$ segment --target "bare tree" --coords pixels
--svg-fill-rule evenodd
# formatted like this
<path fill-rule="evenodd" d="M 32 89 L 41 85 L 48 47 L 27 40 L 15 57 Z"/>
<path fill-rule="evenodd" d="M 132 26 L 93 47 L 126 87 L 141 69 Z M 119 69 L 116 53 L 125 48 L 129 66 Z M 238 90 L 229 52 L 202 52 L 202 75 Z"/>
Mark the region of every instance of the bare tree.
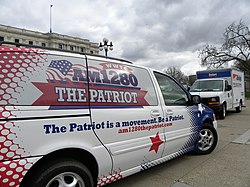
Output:
<path fill-rule="evenodd" d="M 188 84 L 188 76 L 184 75 L 184 73 L 179 69 L 175 67 L 170 67 L 164 72 L 168 75 L 169 75 L 173 77 L 182 84 Z"/>
<path fill-rule="evenodd" d="M 248 26 L 247 26 L 241 21 L 237 24 L 233 23 L 225 29 L 225 31 L 223 35 L 224 37 L 224 41 L 225 41 L 220 48 L 207 44 L 203 49 L 199 51 L 199 56 L 201 59 L 201 64 L 210 68 L 218 68 L 222 67 L 225 63 L 233 62 L 235 66 L 242 70 L 243 71 L 248 74 L 250 74 L 250 32 Z"/>

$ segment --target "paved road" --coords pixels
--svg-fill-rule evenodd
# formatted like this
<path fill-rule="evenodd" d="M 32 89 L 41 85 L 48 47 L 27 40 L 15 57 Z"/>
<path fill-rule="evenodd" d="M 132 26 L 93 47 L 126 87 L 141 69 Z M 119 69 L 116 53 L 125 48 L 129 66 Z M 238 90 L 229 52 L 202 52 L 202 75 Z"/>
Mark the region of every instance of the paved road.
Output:
<path fill-rule="evenodd" d="M 241 113 L 229 112 L 227 115 L 225 120 L 218 120 L 218 127 L 219 141 L 215 150 L 209 155 L 198 156 L 190 154 L 185 155 L 140 173 L 125 178 L 107 186 L 108 187 L 250 187 L 250 100 L 246 100 L 246 106 Z"/>

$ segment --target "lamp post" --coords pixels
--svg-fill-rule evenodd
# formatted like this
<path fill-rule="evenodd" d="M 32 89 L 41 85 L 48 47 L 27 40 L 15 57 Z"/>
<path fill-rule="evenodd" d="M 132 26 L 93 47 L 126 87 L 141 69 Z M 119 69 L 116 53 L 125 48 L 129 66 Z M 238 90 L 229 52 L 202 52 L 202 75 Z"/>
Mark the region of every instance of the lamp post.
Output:
<path fill-rule="evenodd" d="M 52 33 L 52 9 L 53 5 L 50 5 L 50 33 Z"/>
<path fill-rule="evenodd" d="M 108 41 L 110 41 L 106 38 L 103 38 L 103 44 L 101 41 L 99 45 L 99 49 L 101 52 L 104 48 L 105 52 L 105 56 L 107 56 L 108 49 L 109 50 L 113 50 L 113 45 L 111 41 L 108 45 Z"/>

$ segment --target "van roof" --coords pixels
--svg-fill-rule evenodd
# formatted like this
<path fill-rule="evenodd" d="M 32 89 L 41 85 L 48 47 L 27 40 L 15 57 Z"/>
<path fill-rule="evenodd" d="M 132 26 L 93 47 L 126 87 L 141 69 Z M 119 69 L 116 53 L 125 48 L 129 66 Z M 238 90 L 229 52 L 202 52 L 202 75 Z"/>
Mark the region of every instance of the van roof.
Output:
<path fill-rule="evenodd" d="M 212 73 L 225 72 L 234 70 L 239 71 L 241 71 L 239 69 L 235 67 L 230 67 L 232 68 L 225 68 L 217 69 L 213 69 L 205 70 L 197 71 L 196 74 L 208 73 Z"/>
<path fill-rule="evenodd" d="M 205 81 L 218 80 L 225 80 L 227 78 L 220 77 L 218 78 L 210 78 L 198 79 L 195 81 Z"/>
<path fill-rule="evenodd" d="M 116 57 L 110 57 L 99 55 L 85 53 L 81 52 L 71 51 L 60 49 L 48 47 L 39 46 L 26 44 L 11 42 L 2 41 L 1 43 L 0 41 L 0 46 L 5 46 L 4 50 L 10 52 L 21 52 L 19 51 L 26 52 L 30 52 L 31 49 L 38 49 L 37 53 L 38 52 L 42 52 L 51 51 L 61 52 L 71 54 L 76 54 L 100 58 L 104 59 L 103 58 L 107 59 L 116 60 L 126 63 L 133 64 L 132 62 L 124 59 L 114 58 Z"/>

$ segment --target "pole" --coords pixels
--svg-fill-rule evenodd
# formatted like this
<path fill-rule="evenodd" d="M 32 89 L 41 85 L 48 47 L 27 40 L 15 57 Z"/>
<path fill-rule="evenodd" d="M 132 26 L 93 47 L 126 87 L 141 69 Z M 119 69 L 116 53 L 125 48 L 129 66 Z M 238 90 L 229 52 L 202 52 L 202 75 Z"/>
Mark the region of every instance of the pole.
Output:
<path fill-rule="evenodd" d="M 108 39 L 104 38 L 103 39 L 103 45 L 101 41 L 99 45 L 99 49 L 101 52 L 104 48 L 105 56 L 107 57 L 108 50 L 113 50 L 113 45 L 111 41 L 109 45 L 108 43 Z"/>
<path fill-rule="evenodd" d="M 105 49 L 105 55 L 107 58 L 107 55 L 108 49 Z"/>
<path fill-rule="evenodd" d="M 52 33 L 52 9 L 53 5 L 50 5 L 50 33 Z"/>

